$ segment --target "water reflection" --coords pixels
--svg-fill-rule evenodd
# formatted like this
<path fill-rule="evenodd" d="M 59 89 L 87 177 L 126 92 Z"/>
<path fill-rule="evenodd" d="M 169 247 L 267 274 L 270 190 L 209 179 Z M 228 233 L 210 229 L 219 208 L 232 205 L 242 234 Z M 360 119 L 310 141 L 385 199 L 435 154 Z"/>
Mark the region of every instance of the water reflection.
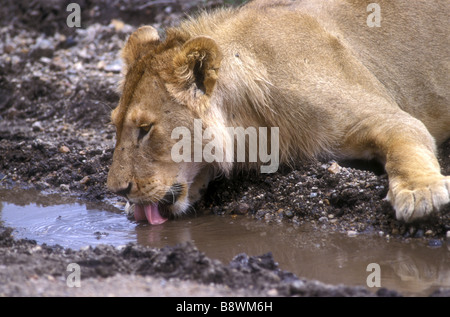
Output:
<path fill-rule="evenodd" d="M 235 219 L 225 216 L 220 217 L 211 215 L 185 220 L 172 221 L 158 227 L 140 224 L 136 227 L 137 241 L 141 244 L 161 247 L 189 240 L 194 242 L 198 249 L 204 252 L 210 257 L 218 259 L 227 264 L 237 253 L 245 252 L 250 255 L 260 255 L 270 251 L 282 269 L 293 272 L 298 276 L 333 284 L 366 285 L 366 280 L 370 272 L 365 271 L 369 263 L 379 263 L 381 270 L 381 286 L 391 289 L 395 289 L 405 294 L 416 295 L 426 295 L 440 287 L 450 287 L 450 253 L 446 245 L 439 248 L 431 248 L 419 241 L 413 241 L 406 243 L 375 236 L 348 237 L 343 234 L 319 232 L 305 226 L 298 228 L 288 224 L 266 224 L 243 216 Z"/>
<path fill-rule="evenodd" d="M 414 240 L 407 243 L 375 236 L 367 236 L 347 237 L 346 235 L 316 231 L 306 226 L 298 227 L 288 224 L 267 224 L 244 216 L 236 217 L 207 215 L 170 221 L 158 226 L 130 221 L 120 211 L 109 204 L 81 203 L 76 200 L 26 191 L 13 193 L 0 191 L 0 220 L 6 225 L 15 228 L 15 234 L 17 238 L 25 237 L 37 240 L 39 243 L 58 244 L 76 249 L 82 246 L 103 243 L 115 245 L 122 245 L 132 242 L 153 247 L 162 247 L 186 241 L 192 241 L 197 248 L 208 256 L 227 263 L 238 253 L 244 252 L 250 255 L 260 255 L 271 251 L 281 269 L 293 272 L 298 276 L 333 284 L 364 285 L 369 274 L 366 270 L 368 263 L 379 263 L 381 270 L 381 286 L 411 295 L 426 295 L 440 287 L 450 288 L 450 252 L 447 243 L 438 248 L 427 247 L 423 242 Z"/>

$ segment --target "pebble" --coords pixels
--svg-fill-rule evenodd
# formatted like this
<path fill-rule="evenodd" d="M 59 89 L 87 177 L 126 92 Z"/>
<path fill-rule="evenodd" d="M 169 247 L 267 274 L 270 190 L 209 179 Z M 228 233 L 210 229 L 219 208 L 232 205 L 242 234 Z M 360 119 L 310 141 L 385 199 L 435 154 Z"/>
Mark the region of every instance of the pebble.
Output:
<path fill-rule="evenodd" d="M 60 153 L 66 153 L 70 152 L 70 149 L 66 146 L 64 145 L 60 147 L 59 150 Z"/>
<path fill-rule="evenodd" d="M 45 64 L 50 64 L 52 61 L 53 60 L 47 57 L 44 56 L 40 58 L 39 61 Z"/>
<path fill-rule="evenodd" d="M 8 54 L 12 53 L 15 49 L 16 48 L 12 45 L 8 44 L 5 46 L 4 47 L 4 53 Z"/>
<path fill-rule="evenodd" d="M 238 207 L 237 205 L 237 210 L 236 210 L 238 214 L 244 214 L 248 213 L 250 206 L 248 204 L 244 203 L 239 203 Z"/>
<path fill-rule="evenodd" d="M 38 252 L 42 250 L 42 247 L 38 245 L 30 249 L 30 251 L 31 253 Z"/>
<path fill-rule="evenodd" d="M 430 239 L 428 242 L 428 246 L 433 247 L 441 247 L 442 245 L 442 241 L 437 239 Z"/>
<path fill-rule="evenodd" d="M 341 171 L 341 167 L 335 162 L 333 162 L 327 170 L 332 174 L 336 174 L 340 172 Z"/>
<path fill-rule="evenodd" d="M 52 59 L 52 66 L 53 66 L 58 69 L 64 70 L 68 67 L 66 63 L 60 56 L 57 56 Z"/>
<path fill-rule="evenodd" d="M 47 189 L 51 187 L 51 185 L 46 182 L 42 181 L 38 181 L 36 184 L 37 189 L 42 190 L 43 190 Z"/>
<path fill-rule="evenodd" d="M 127 246 L 128 245 L 119 245 L 115 247 L 116 249 L 116 250 L 120 251 L 124 250 Z"/>
<path fill-rule="evenodd" d="M 54 49 L 54 45 L 51 40 L 48 39 L 43 36 L 45 35 L 41 35 L 36 41 L 35 45 L 32 46 L 32 49 L 38 49 L 36 48 L 43 49 L 49 49 L 53 50 Z"/>
<path fill-rule="evenodd" d="M 83 177 L 80 181 L 80 184 L 84 184 L 83 185 L 88 183 L 90 181 L 90 177 L 88 176 Z"/>
<path fill-rule="evenodd" d="M 102 60 L 98 62 L 96 66 L 97 68 L 102 70 L 104 69 L 106 65 L 105 61 Z"/>
<path fill-rule="evenodd" d="M 446 232 L 446 238 L 450 240 L 450 230 Z"/>
<path fill-rule="evenodd" d="M 19 57 L 15 55 L 11 57 L 11 63 L 14 65 L 18 64 L 21 60 L 20 57 Z"/>
<path fill-rule="evenodd" d="M 60 41 L 59 46 L 62 48 L 66 49 L 70 48 L 74 46 L 78 43 L 73 37 L 70 36 Z"/>
<path fill-rule="evenodd" d="M 122 69 L 122 61 L 119 59 L 117 59 L 111 63 L 108 64 L 104 66 L 104 69 L 105 71 L 119 73 Z"/>
<path fill-rule="evenodd" d="M 112 19 L 110 24 L 114 27 L 115 31 L 118 32 L 122 31 L 123 27 L 124 29 L 125 23 L 120 20 L 114 19 Z"/>
<path fill-rule="evenodd" d="M 278 291 L 275 289 L 271 289 L 267 291 L 267 295 L 270 296 L 276 296 L 278 295 Z"/>
<path fill-rule="evenodd" d="M 264 220 L 267 221 L 269 221 L 273 219 L 273 215 L 269 213 L 266 213 L 264 216 Z"/>
<path fill-rule="evenodd" d="M 424 231 L 423 229 L 419 229 L 415 232 L 414 237 L 417 238 L 422 238 L 424 235 Z"/>
<path fill-rule="evenodd" d="M 67 184 L 62 184 L 59 186 L 61 190 L 68 191 L 70 191 L 70 186 Z"/>
<path fill-rule="evenodd" d="M 357 235 L 357 231 L 352 230 L 348 230 L 350 231 L 347 231 L 347 236 L 350 237 L 355 237 Z"/>
<path fill-rule="evenodd" d="M 39 131 L 43 131 L 44 129 L 41 122 L 39 121 L 37 121 L 33 123 L 32 126 L 33 131 L 37 132 Z"/>

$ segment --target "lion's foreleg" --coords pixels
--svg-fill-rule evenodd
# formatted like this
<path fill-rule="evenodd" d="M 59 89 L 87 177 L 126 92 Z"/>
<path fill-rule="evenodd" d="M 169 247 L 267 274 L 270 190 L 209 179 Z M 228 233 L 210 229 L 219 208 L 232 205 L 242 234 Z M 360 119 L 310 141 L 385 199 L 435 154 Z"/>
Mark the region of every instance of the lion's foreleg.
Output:
<path fill-rule="evenodd" d="M 441 175 L 440 167 L 435 154 L 435 141 L 422 123 L 418 120 L 404 113 L 397 113 L 393 114 L 376 114 L 363 120 L 349 131 L 346 139 L 345 146 L 352 155 L 362 157 L 375 156 L 385 162 L 385 168 L 389 178 L 389 186 L 388 199 L 395 209 L 397 219 L 408 222 L 430 214 L 449 202 L 450 182 L 450 177 Z"/>

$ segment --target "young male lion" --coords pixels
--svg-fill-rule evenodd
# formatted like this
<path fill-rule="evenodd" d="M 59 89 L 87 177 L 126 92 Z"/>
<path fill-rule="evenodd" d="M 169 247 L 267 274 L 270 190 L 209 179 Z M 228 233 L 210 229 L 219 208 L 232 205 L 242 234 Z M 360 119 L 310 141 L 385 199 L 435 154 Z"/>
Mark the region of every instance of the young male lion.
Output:
<path fill-rule="evenodd" d="M 219 173 L 227 174 L 236 163 L 228 160 L 174 159 L 173 150 L 180 137 L 175 131 L 181 127 L 195 135 L 194 119 L 201 120 L 200 134 L 208 129 L 209 139 L 191 140 L 193 147 L 212 146 L 218 152 L 232 138 L 227 127 L 279 127 L 279 161 L 288 164 L 305 158 L 323 155 L 330 157 L 367 159 L 376 158 L 383 162 L 389 178 L 388 198 L 395 210 L 398 219 L 409 221 L 427 216 L 449 202 L 450 177 L 441 175 L 435 146 L 450 137 L 450 22 L 450 4 L 449 0 L 421 1 L 409 0 L 377 1 L 377 12 L 367 7 L 370 1 L 354 0 L 339 0 L 265 1 L 252 1 L 243 7 L 202 14 L 166 31 L 164 39 L 150 26 L 141 27 L 130 36 L 122 52 L 125 66 L 119 105 L 112 113 L 112 121 L 117 129 L 117 142 L 107 184 L 111 191 L 124 196 L 134 205 L 135 218 L 155 224 L 162 223 L 171 215 L 181 214 L 200 197 L 201 190 Z M 370 23 L 373 13 L 377 23 Z M 197 155 L 188 151 L 187 158 Z M 242 168 L 253 164 L 240 163 Z"/>

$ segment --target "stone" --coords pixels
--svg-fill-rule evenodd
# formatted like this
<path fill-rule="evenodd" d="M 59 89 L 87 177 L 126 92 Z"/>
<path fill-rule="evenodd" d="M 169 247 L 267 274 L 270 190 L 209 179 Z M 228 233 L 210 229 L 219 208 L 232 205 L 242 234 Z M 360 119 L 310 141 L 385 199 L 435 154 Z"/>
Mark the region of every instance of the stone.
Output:
<path fill-rule="evenodd" d="M 66 146 L 64 145 L 60 147 L 59 150 L 60 153 L 69 153 L 70 151 L 70 149 Z"/>
<path fill-rule="evenodd" d="M 341 171 L 341 167 L 335 162 L 333 162 L 328 169 L 327 169 L 330 173 L 335 174 L 339 173 Z"/>

